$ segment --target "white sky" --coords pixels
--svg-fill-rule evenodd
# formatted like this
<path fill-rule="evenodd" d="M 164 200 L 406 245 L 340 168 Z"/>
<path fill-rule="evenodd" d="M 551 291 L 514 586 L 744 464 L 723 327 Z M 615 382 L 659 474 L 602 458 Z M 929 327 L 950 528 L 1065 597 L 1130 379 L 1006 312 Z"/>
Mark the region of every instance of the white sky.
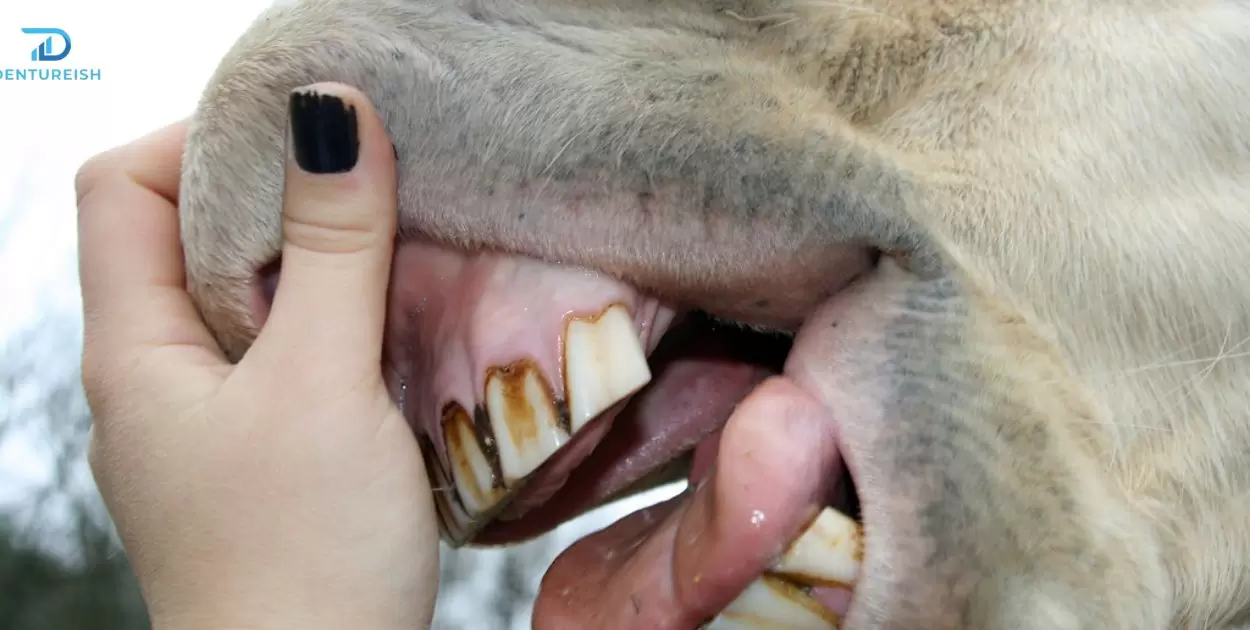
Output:
<path fill-rule="evenodd" d="M 69 58 L 56 64 L 102 68 L 102 80 L 87 82 L 0 82 L 0 230 L 0 295 L 5 297 L 0 314 L 0 341 L 18 327 L 35 322 L 49 304 L 55 308 L 77 308 L 72 178 L 78 166 L 90 156 L 189 114 L 220 57 L 268 2 L 264 0 L 213 0 L 206 2 L 155 0 L 42 0 L 37 3 L 6 2 L 0 18 L 0 68 L 34 66 L 27 56 L 39 38 L 21 32 L 21 27 L 55 27 L 67 31 L 74 44 Z"/>

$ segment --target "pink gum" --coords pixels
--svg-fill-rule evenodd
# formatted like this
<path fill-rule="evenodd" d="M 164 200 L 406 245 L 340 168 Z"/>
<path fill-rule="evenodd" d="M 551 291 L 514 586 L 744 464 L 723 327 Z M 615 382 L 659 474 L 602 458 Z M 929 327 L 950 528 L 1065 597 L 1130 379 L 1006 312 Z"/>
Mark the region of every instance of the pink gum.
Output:
<path fill-rule="evenodd" d="M 491 253 L 466 254 L 422 242 L 409 242 L 397 246 L 393 262 L 386 339 L 386 360 L 392 396 L 403 404 L 405 415 L 418 431 L 429 436 L 445 466 L 447 461 L 441 425 L 444 407 L 456 402 L 471 416 L 483 401 L 487 372 L 527 360 L 536 363 L 552 391 L 558 407 L 564 407 L 563 337 L 566 323 L 573 318 L 595 318 L 615 303 L 626 307 L 632 315 L 644 348 L 650 353 L 673 318 L 673 312 L 612 278 L 581 268 L 552 265 L 531 259 Z"/>

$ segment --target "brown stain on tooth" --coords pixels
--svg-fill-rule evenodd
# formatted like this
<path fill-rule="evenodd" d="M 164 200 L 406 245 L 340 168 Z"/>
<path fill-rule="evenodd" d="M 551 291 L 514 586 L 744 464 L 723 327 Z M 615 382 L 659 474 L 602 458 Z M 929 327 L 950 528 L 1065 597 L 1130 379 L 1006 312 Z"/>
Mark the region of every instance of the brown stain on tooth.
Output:
<path fill-rule="evenodd" d="M 856 562 L 862 564 L 864 559 L 865 537 L 864 527 L 862 523 L 857 523 L 851 540 L 854 550 L 852 556 Z"/>
<path fill-rule="evenodd" d="M 494 432 L 500 464 L 500 472 L 506 486 L 512 489 L 537 469 L 569 440 L 570 435 L 562 421 L 553 390 L 537 363 L 530 359 L 521 359 L 505 366 L 489 368 L 483 390 L 483 406 Z"/>
<path fill-rule="evenodd" d="M 507 428 L 510 436 L 515 444 L 522 444 L 537 439 L 539 432 L 538 421 L 526 392 L 528 379 L 535 378 L 541 382 L 544 398 L 549 403 L 554 399 L 554 394 L 534 362 L 527 358 L 502 367 L 494 367 L 487 370 L 487 388 L 493 379 L 499 386 L 500 399 L 508 416 Z"/>
<path fill-rule="evenodd" d="M 832 626 L 837 626 L 840 622 L 840 618 L 834 613 L 823 606 L 809 595 L 809 589 L 804 589 L 783 579 L 765 574 L 760 579 L 767 587 L 773 590 L 781 597 L 805 608 L 810 612 L 826 621 Z"/>
<path fill-rule="evenodd" d="M 571 416 L 567 401 L 563 398 L 558 398 L 554 403 L 557 415 L 557 424 L 562 431 L 568 435 L 572 434 Z"/>
<path fill-rule="evenodd" d="M 469 514 L 475 516 L 491 510 L 503 497 L 504 493 L 494 482 L 496 466 L 489 461 L 477 424 L 459 404 L 452 402 L 444 407 L 442 415 L 442 428 L 447 453 L 456 487 Z"/>
<path fill-rule="evenodd" d="M 776 628 L 835 629 L 841 625 L 839 616 L 826 608 L 809 595 L 809 590 L 770 573 L 764 573 L 752 583 L 714 619 L 706 626 L 713 629 L 728 628 Z"/>
<path fill-rule="evenodd" d="M 499 455 L 497 439 L 494 430 L 491 425 L 489 416 L 482 404 L 474 406 L 473 422 L 478 444 L 486 458 L 491 470 L 491 487 L 497 489 L 506 489 Z"/>
<path fill-rule="evenodd" d="M 793 572 L 775 571 L 770 574 L 783 578 L 799 587 L 806 589 L 817 588 L 838 588 L 850 591 L 854 591 L 854 585 L 849 583 L 824 577 L 798 572 Z"/>

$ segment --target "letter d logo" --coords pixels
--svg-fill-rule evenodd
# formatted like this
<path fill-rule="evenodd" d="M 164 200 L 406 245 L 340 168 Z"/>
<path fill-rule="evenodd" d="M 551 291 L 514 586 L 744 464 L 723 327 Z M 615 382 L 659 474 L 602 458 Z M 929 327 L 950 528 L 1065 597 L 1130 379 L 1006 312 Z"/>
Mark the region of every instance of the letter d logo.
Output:
<path fill-rule="evenodd" d="M 71 47 L 71 39 L 64 30 L 53 28 L 22 28 L 23 32 L 29 34 L 40 34 L 49 36 L 31 52 L 31 61 L 57 61 L 63 59 L 69 54 Z M 64 49 L 59 53 L 53 54 L 53 43 L 52 34 L 64 41 Z"/>

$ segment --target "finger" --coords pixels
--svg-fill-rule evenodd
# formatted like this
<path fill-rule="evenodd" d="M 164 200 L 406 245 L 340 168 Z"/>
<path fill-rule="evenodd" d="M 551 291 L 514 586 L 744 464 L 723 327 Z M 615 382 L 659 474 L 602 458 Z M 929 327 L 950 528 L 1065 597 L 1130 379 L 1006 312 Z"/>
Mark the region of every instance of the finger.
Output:
<path fill-rule="evenodd" d="M 80 168 L 75 180 L 77 199 L 80 204 L 85 196 L 104 180 L 123 172 L 144 188 L 151 190 L 172 204 L 177 204 L 180 182 L 181 158 L 187 132 L 189 120 L 184 119 L 165 126 L 135 141 L 97 155 L 90 159 Z"/>
<path fill-rule="evenodd" d="M 189 349 L 199 360 L 215 364 L 221 355 L 210 334 L 202 324 L 189 295 L 185 292 L 176 200 L 186 126 L 185 121 L 170 125 L 141 139 L 93 158 L 81 168 L 76 181 L 78 200 L 79 273 L 84 313 L 85 351 L 103 343 L 110 349 L 105 354 L 137 347 L 177 346 Z"/>
<path fill-rule="evenodd" d="M 284 200 L 282 268 L 270 315 L 254 347 L 280 349 L 287 361 L 335 362 L 336 369 L 352 370 L 362 366 L 376 368 L 379 364 L 397 209 L 394 149 L 379 118 L 363 93 L 340 84 L 318 84 L 295 91 L 290 98 L 286 187 Z M 307 359 L 290 355 L 294 351 Z"/>

